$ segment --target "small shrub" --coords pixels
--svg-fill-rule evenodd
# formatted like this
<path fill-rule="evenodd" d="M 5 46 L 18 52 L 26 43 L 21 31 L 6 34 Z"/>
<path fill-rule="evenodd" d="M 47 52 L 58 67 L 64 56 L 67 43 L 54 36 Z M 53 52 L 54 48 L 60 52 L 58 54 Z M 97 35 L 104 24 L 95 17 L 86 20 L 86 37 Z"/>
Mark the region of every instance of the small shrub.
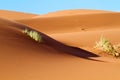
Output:
<path fill-rule="evenodd" d="M 24 32 L 23 33 L 27 34 L 29 36 L 33 39 L 38 42 L 41 42 L 42 41 L 42 37 L 41 36 L 38 32 L 26 29 L 22 31 Z"/>
<path fill-rule="evenodd" d="M 108 40 L 104 38 L 102 37 L 104 36 L 101 36 L 100 41 L 96 42 L 96 46 L 95 47 L 107 53 L 117 57 L 120 56 L 120 54 L 117 49 L 120 47 L 120 44 L 119 46 L 115 45 L 114 45 Z"/>

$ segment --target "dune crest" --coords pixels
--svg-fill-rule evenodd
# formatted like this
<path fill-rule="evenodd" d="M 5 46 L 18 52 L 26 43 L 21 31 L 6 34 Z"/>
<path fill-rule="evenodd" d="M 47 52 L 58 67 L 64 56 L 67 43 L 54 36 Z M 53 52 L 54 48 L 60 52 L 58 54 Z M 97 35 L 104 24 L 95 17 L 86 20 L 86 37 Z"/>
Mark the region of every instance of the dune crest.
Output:
<path fill-rule="evenodd" d="M 4 10 L 0 10 L 0 17 L 5 18 L 16 20 L 18 19 L 22 19 L 31 18 L 37 16 L 37 14 L 33 14 L 20 12 L 12 11 Z"/>
<path fill-rule="evenodd" d="M 96 14 L 105 13 L 109 13 L 113 11 L 109 11 L 97 10 L 91 10 L 83 9 L 79 9 L 77 10 L 64 10 L 53 12 L 49 12 L 49 13 L 38 16 L 35 16 L 35 18 L 40 17 L 53 17 L 66 16 L 74 15 L 85 14 Z"/>

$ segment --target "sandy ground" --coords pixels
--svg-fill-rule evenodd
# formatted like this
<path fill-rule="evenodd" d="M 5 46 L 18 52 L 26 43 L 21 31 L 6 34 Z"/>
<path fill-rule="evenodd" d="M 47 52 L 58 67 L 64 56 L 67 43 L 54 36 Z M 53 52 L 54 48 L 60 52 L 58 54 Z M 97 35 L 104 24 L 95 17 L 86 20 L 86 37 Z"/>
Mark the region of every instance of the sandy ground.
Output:
<path fill-rule="evenodd" d="M 22 19 L 31 18 L 37 16 L 37 14 L 26 13 L 22 12 L 11 11 L 5 10 L 0 10 L 0 17 L 5 18 L 16 20 L 18 19 Z"/>
<path fill-rule="evenodd" d="M 5 18 L 7 18 L 27 25 L 37 30 L 45 33 L 55 39 L 65 44 L 72 46 L 79 47 L 94 53 L 95 54 L 100 55 L 100 57 L 95 57 L 91 59 L 99 60 L 101 61 L 93 61 L 63 53 L 63 52 L 58 51 L 51 47 L 43 44 L 39 44 L 22 33 L 21 32 L 11 28 L 10 26 L 6 26 L 5 23 L 0 25 L 0 64 L 0 80 L 119 80 L 120 78 L 119 76 L 120 72 L 119 68 L 120 66 L 120 59 L 117 59 L 99 51 L 94 48 L 95 42 L 99 40 L 100 36 L 103 35 L 113 43 L 120 43 L 120 39 L 118 35 L 120 35 L 120 13 L 116 12 L 105 11 L 93 10 L 76 10 L 62 11 L 54 12 L 43 15 L 37 15 L 18 12 L 8 11 L 2 11 L 4 10 L 0 11 L 0 17 Z"/>

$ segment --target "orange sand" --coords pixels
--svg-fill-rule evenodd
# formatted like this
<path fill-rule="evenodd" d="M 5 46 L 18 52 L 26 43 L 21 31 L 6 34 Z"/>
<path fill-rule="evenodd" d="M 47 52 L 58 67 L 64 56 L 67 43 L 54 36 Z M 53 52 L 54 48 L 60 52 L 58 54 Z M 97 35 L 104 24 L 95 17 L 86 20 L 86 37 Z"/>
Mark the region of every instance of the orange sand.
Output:
<path fill-rule="evenodd" d="M 66 44 L 69 45 L 85 49 L 99 55 L 101 56 L 93 59 L 105 61 L 103 62 L 93 61 L 66 54 L 65 54 L 43 44 L 37 44 L 37 43 L 20 32 L 16 30 L 10 28 L 10 26 L 6 26 L 5 23 L 0 25 L 0 43 L 1 41 L 0 48 L 0 80 L 119 80 L 120 78 L 119 76 L 120 72 L 119 70 L 120 66 L 120 59 L 117 59 L 107 55 L 104 53 L 100 54 L 101 52 L 95 49 L 94 48 L 95 42 L 100 39 L 101 34 L 103 35 L 113 43 L 120 43 L 120 37 L 119 39 L 120 31 L 120 13 L 116 12 L 92 10 L 72 10 L 68 11 L 65 11 L 55 12 L 43 15 L 38 15 L 23 13 L 7 11 L 0 11 L 0 17 L 5 18 L 11 19 L 25 24 L 30 26 L 30 27 L 45 33 L 57 40 Z M 23 16 L 24 14 L 24 17 L 20 17 Z"/>
<path fill-rule="evenodd" d="M 33 14 L 20 12 L 10 11 L 4 10 L 0 10 L 0 17 L 5 18 L 17 20 L 18 19 L 22 19 L 31 18 L 37 16 L 37 14 Z"/>

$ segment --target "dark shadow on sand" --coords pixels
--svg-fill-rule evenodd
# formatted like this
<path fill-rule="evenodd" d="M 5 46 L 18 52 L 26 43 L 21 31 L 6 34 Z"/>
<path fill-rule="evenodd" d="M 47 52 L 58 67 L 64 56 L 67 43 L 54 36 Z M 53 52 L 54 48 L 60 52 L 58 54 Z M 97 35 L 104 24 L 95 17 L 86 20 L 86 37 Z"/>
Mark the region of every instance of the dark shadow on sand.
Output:
<path fill-rule="evenodd" d="M 6 25 L 12 27 L 10 28 L 15 28 L 19 30 L 20 31 L 22 31 L 26 29 L 32 31 L 30 30 L 38 32 L 39 36 L 40 34 L 42 38 L 42 42 L 40 43 L 42 43 L 49 46 L 54 48 L 55 49 L 66 53 L 72 55 L 86 59 L 97 61 L 97 60 L 92 59 L 89 57 L 99 57 L 99 56 L 95 54 L 88 51 L 84 50 L 80 48 L 75 47 L 64 44 L 56 40 L 41 32 L 32 28 L 31 28 L 28 26 L 15 21 L 3 19 L 1 18 L 0 17 L 1 23 L 6 24 Z"/>

